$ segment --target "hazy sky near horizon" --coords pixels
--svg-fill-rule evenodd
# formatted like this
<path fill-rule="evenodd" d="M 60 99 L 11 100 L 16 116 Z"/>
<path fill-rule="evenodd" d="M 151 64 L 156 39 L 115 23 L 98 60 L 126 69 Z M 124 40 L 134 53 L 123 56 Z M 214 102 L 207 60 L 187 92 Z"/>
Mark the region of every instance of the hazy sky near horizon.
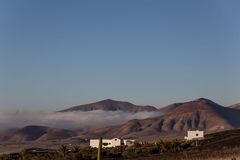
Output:
<path fill-rule="evenodd" d="M 229 105 L 236 102 L 240 102 L 240 76 L 239 72 L 240 66 L 240 0 L 203 0 L 199 1 L 187 0 L 165 0 L 161 1 L 153 0 L 108 0 L 94 1 L 43 0 L 38 1 L 26 0 L 0 0 L 0 110 L 44 110 L 53 111 L 74 105 L 87 103 L 109 98 L 119 100 L 129 101 L 138 104 L 147 104 L 159 107 L 170 103 L 191 100 L 201 97 L 205 97 L 224 105 Z"/>

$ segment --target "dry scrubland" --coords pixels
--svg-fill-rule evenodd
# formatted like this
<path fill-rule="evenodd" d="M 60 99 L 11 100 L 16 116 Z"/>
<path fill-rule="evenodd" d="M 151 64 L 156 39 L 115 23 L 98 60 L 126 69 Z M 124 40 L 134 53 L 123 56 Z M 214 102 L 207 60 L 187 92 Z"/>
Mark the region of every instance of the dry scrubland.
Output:
<path fill-rule="evenodd" d="M 182 141 L 178 140 L 164 141 L 160 140 L 155 143 L 139 142 L 134 143 L 134 145 L 129 147 L 123 146 L 116 147 L 112 148 L 104 149 L 103 150 L 102 154 L 104 158 L 102 159 L 115 160 L 137 160 L 141 159 L 148 160 L 199 160 L 203 159 L 212 160 L 236 160 L 240 159 L 240 147 L 219 147 L 222 149 L 212 148 L 203 148 L 203 146 L 196 146 L 196 141 Z M 42 152 L 36 152 L 32 149 L 25 149 L 18 153 L 14 155 L 6 154 L 0 156 L 0 160 L 9 160 L 13 157 L 22 158 L 17 160 L 97 160 L 97 149 L 95 148 L 75 146 L 67 147 L 69 146 L 61 145 L 58 149 L 50 150 L 46 150 Z"/>
<path fill-rule="evenodd" d="M 56 140 L 54 141 L 35 142 L 21 142 L 17 143 L 13 142 L 1 142 L 0 145 L 0 154 L 7 154 L 11 153 L 20 152 L 24 149 L 29 148 L 37 148 L 54 149 L 56 150 L 60 147 L 58 146 L 64 145 L 69 146 L 71 144 L 72 146 L 79 145 L 79 143 L 81 147 L 87 146 L 88 144 L 80 142 L 77 140 Z"/>
<path fill-rule="evenodd" d="M 199 160 L 203 159 L 212 160 L 212 159 L 217 160 L 240 160 L 240 129 L 235 129 L 206 135 L 206 137 L 202 140 L 187 141 L 183 140 L 157 140 L 151 143 L 149 142 L 135 142 L 134 145 L 128 147 L 126 146 L 120 146 L 112 148 L 103 149 L 102 156 L 103 154 L 104 159 L 113 160 L 123 160 L 121 159 L 136 160 L 142 159 L 147 160 Z M 22 160 L 88 160 L 96 160 L 97 156 L 97 149 L 86 146 L 72 145 L 63 145 L 59 142 L 53 147 L 51 143 L 45 144 L 45 150 L 41 150 L 41 152 L 35 152 L 36 149 L 25 149 L 13 155 L 7 154 L 1 155 L 0 160 L 13 160 L 9 157 L 14 156 L 18 158 L 22 156 Z M 26 144 L 26 148 L 33 147 L 36 143 Z"/>
<path fill-rule="evenodd" d="M 145 160 L 240 160 L 240 147 L 235 147 L 233 148 L 227 148 L 219 150 L 207 150 L 201 151 L 195 150 L 183 152 L 166 154 L 160 155 L 153 155 L 148 157 L 144 157 Z M 132 160 L 136 160 L 140 158 L 134 158 L 136 159 L 132 159 Z"/>

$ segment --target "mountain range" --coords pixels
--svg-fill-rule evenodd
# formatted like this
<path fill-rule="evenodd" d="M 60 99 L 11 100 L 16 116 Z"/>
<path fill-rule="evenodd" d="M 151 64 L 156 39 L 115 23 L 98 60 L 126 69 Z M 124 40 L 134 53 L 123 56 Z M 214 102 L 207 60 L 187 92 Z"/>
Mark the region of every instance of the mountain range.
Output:
<path fill-rule="evenodd" d="M 138 120 L 138 119 L 131 120 L 126 123 L 117 126 L 95 129 L 84 132 L 81 136 L 92 137 L 98 137 L 104 135 L 107 137 L 132 137 L 136 138 L 151 137 L 155 137 L 157 136 L 162 137 L 183 136 L 187 130 L 203 130 L 208 133 L 231 129 L 240 127 L 240 118 L 236 118 L 240 116 L 240 110 L 222 106 L 211 101 L 207 99 L 201 98 L 196 100 L 188 102 L 175 104 L 166 107 L 161 109 L 165 111 L 164 115 L 157 117 Z"/>
<path fill-rule="evenodd" d="M 70 108 L 64 110 L 58 111 L 61 112 L 65 112 L 82 111 L 90 111 L 97 110 L 112 111 L 116 111 L 131 112 L 135 112 L 133 113 L 140 112 L 146 112 L 157 111 L 158 109 L 152 106 L 145 106 L 135 105 L 131 103 L 127 102 L 115 101 L 116 100 L 107 99 L 105 100 L 89 104 L 74 106 Z"/>
<path fill-rule="evenodd" d="M 62 139 L 74 137 L 81 138 L 91 138 L 106 137 L 104 138 L 122 137 L 138 139 L 147 139 L 162 138 L 183 137 L 188 130 L 203 130 L 207 133 L 212 133 L 220 131 L 232 129 L 240 127 L 240 111 L 237 106 L 225 107 L 205 98 L 201 98 L 192 101 L 180 103 L 175 103 L 159 109 L 151 106 L 138 106 L 130 103 L 111 100 L 106 100 L 86 105 L 75 106 L 65 110 L 60 111 L 61 113 L 77 111 L 82 111 L 86 112 L 95 110 L 116 111 L 133 112 L 131 113 L 140 112 L 162 112 L 163 114 L 159 116 L 143 119 L 133 119 L 119 125 L 100 128 L 96 128 L 85 130 L 80 132 L 62 129 L 51 128 L 42 126 L 28 126 L 14 132 L 10 133 L 4 137 L 4 141 L 42 141 L 54 139 Z"/>

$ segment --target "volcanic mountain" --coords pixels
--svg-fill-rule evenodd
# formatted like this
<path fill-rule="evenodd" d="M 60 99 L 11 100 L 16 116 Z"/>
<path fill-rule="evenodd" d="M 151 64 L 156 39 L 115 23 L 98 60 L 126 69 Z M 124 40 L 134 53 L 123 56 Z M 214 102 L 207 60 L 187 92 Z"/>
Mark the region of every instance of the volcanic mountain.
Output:
<path fill-rule="evenodd" d="M 134 113 L 139 112 L 146 112 L 157 111 L 159 110 L 152 106 L 142 106 L 131 104 L 133 103 L 117 101 L 109 99 L 107 99 L 105 100 L 89 104 L 75 106 L 64 110 L 58 111 L 60 112 L 64 112 L 81 111 L 89 111 L 98 110 L 111 111 L 115 111 L 132 112 Z"/>
<path fill-rule="evenodd" d="M 174 103 L 172 104 L 171 104 L 162 108 L 159 109 L 160 112 L 167 113 L 175 109 L 181 105 L 185 103 Z"/>
<path fill-rule="evenodd" d="M 218 132 L 216 131 L 226 130 L 234 128 L 239 128 L 240 126 L 240 110 L 235 109 L 219 105 L 208 99 L 201 98 L 196 100 L 188 102 L 175 104 L 162 109 L 167 112 L 163 115 L 158 117 L 139 120 L 135 119 L 129 121 L 121 125 L 110 127 L 95 129 L 90 130 L 81 134 L 80 136 L 85 137 L 97 137 L 101 136 L 108 137 L 133 137 L 137 138 L 152 137 L 160 136 L 161 137 L 181 136 L 185 135 L 187 130 L 193 130 L 197 129 L 199 130 L 203 130 L 207 133 Z"/>
<path fill-rule="evenodd" d="M 182 103 L 176 103 L 157 110 L 156 108 L 149 106 L 137 106 L 127 102 L 122 102 L 110 100 L 106 100 L 86 105 L 77 106 L 60 112 L 83 111 L 101 110 L 112 111 L 124 111 L 128 112 L 155 111 L 163 112 L 162 116 L 144 119 L 133 119 L 119 125 L 101 128 L 90 129 L 86 131 L 82 131 L 77 133 L 69 130 L 52 128 L 41 126 L 28 126 L 6 135 L 3 140 L 8 141 L 40 141 L 58 139 L 64 139 L 72 137 L 85 138 L 95 138 L 104 137 L 108 138 L 119 137 L 142 139 L 151 139 L 156 137 L 160 138 L 183 137 L 186 133 L 187 130 L 203 130 L 207 133 L 211 133 L 226 130 L 237 128 L 240 128 L 240 110 L 238 109 L 222 106 L 210 100 L 202 98 L 191 101 Z"/>
<path fill-rule="evenodd" d="M 51 140 L 62 139 L 66 139 L 77 135 L 76 134 L 74 131 L 62 129 L 45 127 L 46 126 L 27 126 L 23 128 L 8 134 L 4 137 L 3 137 L 2 141 L 14 142 L 31 141 L 42 141 Z"/>

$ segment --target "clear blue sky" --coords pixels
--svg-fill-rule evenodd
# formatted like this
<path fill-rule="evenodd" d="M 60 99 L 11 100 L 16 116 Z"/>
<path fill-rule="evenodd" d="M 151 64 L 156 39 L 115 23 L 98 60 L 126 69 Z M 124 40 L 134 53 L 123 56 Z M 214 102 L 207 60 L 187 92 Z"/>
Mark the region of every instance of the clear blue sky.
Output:
<path fill-rule="evenodd" d="M 206 97 L 224 105 L 240 102 L 240 11 L 240 2 L 236 0 L 180 0 L 107 0 L 80 0 L 64 0 L 34 0 L 0 0 L 0 110 L 10 109 L 57 110 L 68 106 L 92 102 L 108 98 L 128 101 L 138 104 L 146 104 L 158 106 L 163 106 L 170 103 L 190 100 L 202 97 Z"/>

